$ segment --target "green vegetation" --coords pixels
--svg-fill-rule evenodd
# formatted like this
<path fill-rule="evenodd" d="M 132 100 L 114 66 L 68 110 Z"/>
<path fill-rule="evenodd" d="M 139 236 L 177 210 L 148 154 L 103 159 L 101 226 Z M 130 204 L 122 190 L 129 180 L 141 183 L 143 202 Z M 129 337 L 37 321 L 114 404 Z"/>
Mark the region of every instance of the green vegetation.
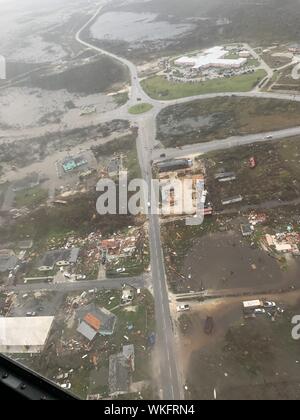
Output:
<path fill-rule="evenodd" d="M 258 67 L 260 64 L 259 60 L 258 60 L 254 58 L 250 58 L 249 60 L 248 58 L 247 65 L 248 66 Z"/>
<path fill-rule="evenodd" d="M 5 197 L 5 195 L 9 186 L 9 183 L 8 182 L 0 184 L 0 207 L 2 207 Z"/>
<path fill-rule="evenodd" d="M 64 232 L 68 232 L 73 231 L 79 235 L 85 235 L 99 228 L 104 235 L 111 235 L 117 231 L 131 225 L 135 225 L 134 218 L 130 216 L 114 215 L 104 217 L 99 215 L 96 210 L 96 204 L 98 197 L 98 193 L 94 192 L 89 192 L 78 195 L 74 198 L 69 200 L 67 206 L 57 207 L 42 207 L 33 212 L 29 215 L 19 219 L 12 225 L 3 225 L 0 229 L 0 237 L 3 242 L 8 241 L 25 239 L 29 237 L 42 246 L 47 242 L 50 237 L 54 237 Z"/>
<path fill-rule="evenodd" d="M 70 65 L 65 71 L 55 73 L 45 76 L 41 70 L 30 74 L 22 83 L 23 86 L 36 87 L 48 90 L 56 90 L 65 89 L 69 92 L 83 94 L 87 95 L 105 92 L 110 90 L 110 89 L 118 84 L 119 88 L 129 81 L 129 73 L 127 67 L 116 60 L 102 54 L 101 56 L 91 60 L 85 65 L 78 66 Z"/>
<path fill-rule="evenodd" d="M 147 112 L 151 110 L 154 107 L 150 104 L 146 103 L 143 103 L 135 105 L 129 109 L 129 113 L 135 115 L 142 114 Z"/>
<path fill-rule="evenodd" d="M 35 187 L 30 189 L 22 191 L 16 192 L 15 197 L 15 204 L 16 208 L 26 207 L 29 209 L 33 209 L 35 208 L 46 201 L 48 197 L 48 191 L 40 187 Z"/>
<path fill-rule="evenodd" d="M 123 158 L 123 165 L 128 171 L 128 175 L 130 179 L 137 178 L 141 176 L 141 172 L 138 159 L 136 148 L 137 131 L 132 129 L 132 133 L 123 136 L 108 142 L 102 145 L 97 146 L 92 149 L 97 159 L 106 156 L 118 155 L 122 154 Z"/>
<path fill-rule="evenodd" d="M 299 125 L 300 104 L 297 102 L 273 99 L 253 98 L 246 98 L 230 96 L 226 97 L 194 101 L 185 104 L 168 107 L 161 112 L 158 117 L 158 139 L 167 147 L 172 147 L 209 141 L 219 139 L 223 139 L 233 136 L 267 132 L 275 130 L 279 130 Z"/>
<path fill-rule="evenodd" d="M 201 83 L 181 83 L 171 82 L 160 76 L 151 77 L 142 81 L 142 86 L 147 94 L 154 99 L 159 99 L 170 100 L 210 93 L 229 92 L 245 92 L 250 91 L 266 76 L 266 72 L 263 70 L 258 70 L 250 74 L 208 81 Z"/>
<path fill-rule="evenodd" d="M 238 52 L 231 51 L 233 52 L 230 52 L 223 58 L 228 59 L 236 59 L 240 58 L 240 57 Z"/>
<path fill-rule="evenodd" d="M 273 202 L 275 207 L 284 202 L 290 202 L 296 204 L 300 196 L 300 169 L 299 165 L 300 155 L 300 137 L 280 141 L 270 144 L 268 143 L 245 146 L 206 155 L 206 162 L 208 185 L 208 189 L 216 210 L 223 208 L 221 201 L 224 197 L 231 197 L 240 194 L 244 197 L 242 206 L 251 205 L 258 205 L 262 203 L 266 203 L 266 208 L 271 208 Z M 232 171 L 237 175 L 237 181 L 220 184 L 213 176 L 221 170 Z M 255 156 L 257 161 L 257 166 L 254 170 L 249 168 L 248 161 L 251 156 Z"/>
<path fill-rule="evenodd" d="M 136 144 L 135 144 L 137 136 L 137 132 L 133 131 L 131 134 L 127 134 L 112 140 L 106 143 L 92 148 L 92 150 L 96 157 L 97 158 L 104 156 L 112 156 L 113 154 L 117 154 L 124 153 L 136 148 Z"/>
<path fill-rule="evenodd" d="M 125 153 L 123 162 L 124 166 L 128 171 L 128 175 L 129 179 L 132 179 L 141 178 L 141 170 L 137 154 L 136 149 L 135 149 Z"/>
<path fill-rule="evenodd" d="M 123 93 L 118 93 L 112 96 L 113 99 L 118 106 L 120 106 L 124 105 L 128 102 L 129 98 L 128 92 L 121 92 Z"/>

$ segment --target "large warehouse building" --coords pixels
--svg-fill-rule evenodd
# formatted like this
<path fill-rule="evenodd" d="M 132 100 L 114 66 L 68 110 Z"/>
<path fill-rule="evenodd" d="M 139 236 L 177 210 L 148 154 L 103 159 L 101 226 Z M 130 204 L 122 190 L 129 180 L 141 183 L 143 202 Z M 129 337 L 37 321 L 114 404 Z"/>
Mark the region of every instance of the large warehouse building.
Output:
<path fill-rule="evenodd" d="M 247 63 L 247 58 L 239 57 L 241 58 L 228 59 L 224 58 L 229 52 L 223 47 L 217 47 L 219 46 L 208 49 L 198 55 L 192 56 L 185 56 L 180 58 L 175 61 L 175 65 L 180 66 L 192 67 L 199 70 L 203 69 L 214 68 L 239 68 L 243 66 Z"/>
<path fill-rule="evenodd" d="M 43 350 L 49 336 L 54 317 L 16 317 L 14 318 L 8 317 L 6 318 L 0 318 L 0 353 L 39 353 Z"/>

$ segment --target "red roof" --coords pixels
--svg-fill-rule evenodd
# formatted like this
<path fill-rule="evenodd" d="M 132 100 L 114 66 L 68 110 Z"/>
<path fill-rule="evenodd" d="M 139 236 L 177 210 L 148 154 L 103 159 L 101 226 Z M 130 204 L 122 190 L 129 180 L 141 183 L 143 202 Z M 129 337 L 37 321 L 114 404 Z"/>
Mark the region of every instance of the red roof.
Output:
<path fill-rule="evenodd" d="M 84 321 L 91 327 L 96 331 L 99 331 L 101 325 L 101 321 L 91 314 L 89 313 L 84 317 Z"/>

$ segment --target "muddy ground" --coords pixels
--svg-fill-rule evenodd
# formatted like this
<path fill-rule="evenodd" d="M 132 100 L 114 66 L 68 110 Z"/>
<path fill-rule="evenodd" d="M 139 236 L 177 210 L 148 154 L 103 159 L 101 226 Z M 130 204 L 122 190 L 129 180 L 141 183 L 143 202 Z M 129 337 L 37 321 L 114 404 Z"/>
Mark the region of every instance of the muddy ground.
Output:
<path fill-rule="evenodd" d="M 169 275 L 169 281 L 172 288 L 176 293 L 180 293 L 205 290 L 229 290 L 237 294 L 239 289 L 254 290 L 277 290 L 282 288 L 299 287 L 298 277 L 300 270 L 300 260 L 291 257 L 283 267 L 278 261 L 259 248 L 251 246 L 251 242 L 242 237 L 237 225 L 235 230 L 231 230 L 224 232 L 213 232 L 202 235 L 188 243 L 184 249 L 169 252 L 167 259 L 167 264 Z"/>
<path fill-rule="evenodd" d="M 299 399 L 300 391 L 299 343 L 293 340 L 291 334 L 292 327 L 291 320 L 294 315 L 299 313 L 300 307 L 299 293 L 268 297 L 284 308 L 285 312 L 277 316 L 274 323 L 269 316 L 259 316 L 255 319 L 247 320 L 243 319 L 241 308 L 241 299 L 218 300 L 213 302 L 208 302 L 192 307 L 191 313 L 187 316 L 189 328 L 180 335 L 182 360 L 186 361 L 183 365 L 186 370 L 188 387 L 187 398 L 205 400 L 220 399 L 229 400 L 233 399 L 242 400 L 247 399 L 254 400 Z M 212 336 L 207 336 L 203 329 L 207 315 L 214 318 L 215 327 Z"/>
<path fill-rule="evenodd" d="M 266 252 L 260 249 L 253 249 L 246 241 L 242 239 L 240 233 L 230 232 L 224 233 L 214 233 L 195 241 L 184 262 L 183 273 L 189 273 L 192 277 L 185 286 L 191 290 L 199 290 L 199 283 L 205 289 L 211 289 L 215 290 L 226 289 L 247 288 L 252 289 L 265 287 L 267 289 L 280 285 L 281 287 L 298 283 L 297 279 L 300 272 L 300 261 L 293 259 L 287 271 L 283 271 L 277 261 L 269 256 Z"/>

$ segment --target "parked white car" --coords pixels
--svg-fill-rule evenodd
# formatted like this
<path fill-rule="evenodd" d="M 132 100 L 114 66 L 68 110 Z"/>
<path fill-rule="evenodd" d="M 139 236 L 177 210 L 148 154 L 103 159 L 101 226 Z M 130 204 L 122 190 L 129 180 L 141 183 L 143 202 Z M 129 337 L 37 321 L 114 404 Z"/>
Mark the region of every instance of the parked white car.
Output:
<path fill-rule="evenodd" d="M 86 275 L 79 274 L 75 276 L 75 279 L 79 281 L 80 280 L 85 280 L 86 279 Z"/>
<path fill-rule="evenodd" d="M 260 315 L 261 314 L 266 314 L 266 310 L 264 309 L 255 309 L 254 312 L 254 314 Z"/>
<path fill-rule="evenodd" d="M 271 301 L 265 301 L 264 304 L 264 308 L 270 309 L 271 308 L 276 308 L 276 303 Z"/>

